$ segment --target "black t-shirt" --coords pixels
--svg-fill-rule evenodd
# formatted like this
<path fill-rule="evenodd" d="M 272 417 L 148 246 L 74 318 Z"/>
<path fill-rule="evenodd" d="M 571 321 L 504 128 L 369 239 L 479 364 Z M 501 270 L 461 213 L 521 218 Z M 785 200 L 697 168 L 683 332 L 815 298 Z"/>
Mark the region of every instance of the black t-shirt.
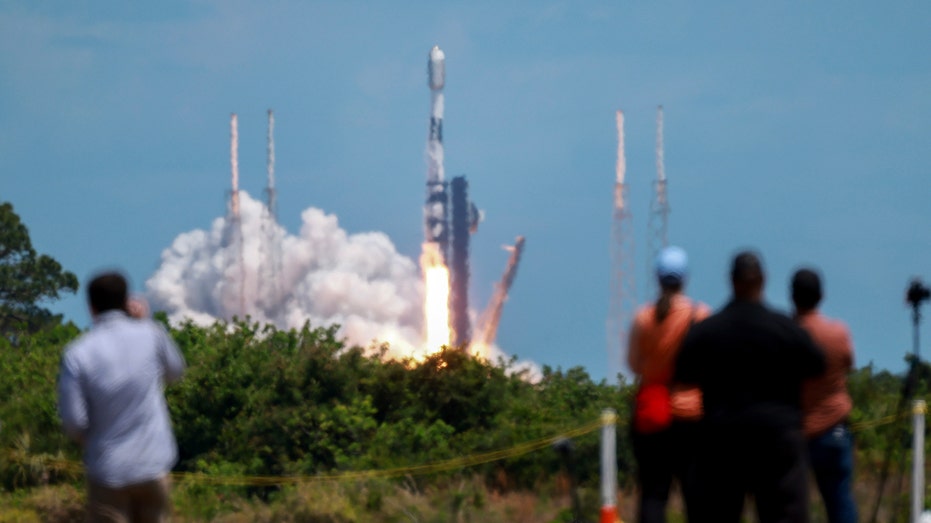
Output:
<path fill-rule="evenodd" d="M 705 422 L 718 425 L 749 425 L 763 428 L 792 429 L 801 427 L 800 390 L 803 379 L 822 373 L 825 367 L 824 355 L 807 334 L 788 317 L 773 311 L 759 302 L 730 301 L 721 311 L 692 327 L 684 340 L 676 362 L 675 379 L 679 382 L 699 385 L 703 393 Z"/>

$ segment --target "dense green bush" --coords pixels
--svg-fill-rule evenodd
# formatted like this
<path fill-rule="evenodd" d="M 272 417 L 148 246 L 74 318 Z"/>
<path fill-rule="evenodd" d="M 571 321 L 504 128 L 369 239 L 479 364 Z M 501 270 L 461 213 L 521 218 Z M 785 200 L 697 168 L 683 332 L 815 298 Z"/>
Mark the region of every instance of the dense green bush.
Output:
<path fill-rule="evenodd" d="M 283 330 L 246 322 L 218 323 L 206 328 L 189 323 L 170 330 L 190 365 L 183 380 L 166 390 L 181 454 L 177 470 L 244 475 L 306 475 L 418 465 L 512 446 L 550 436 L 596 421 L 602 408 L 615 407 L 626 417 L 629 388 L 593 382 L 581 367 L 565 370 L 547 368 L 533 381 L 511 361 L 485 362 L 458 350 L 443 350 L 420 361 L 384 360 L 384 348 L 365 349 L 347 346 L 339 337 L 338 326 Z M 9 450 L 0 470 L 0 481 L 8 489 L 67 478 L 66 471 L 40 465 L 57 456 L 79 460 L 78 449 L 62 436 L 55 408 L 55 381 L 63 347 L 80 332 L 71 324 L 22 337 L 16 346 L 0 346 L 0 370 L 6 378 L 0 381 L 0 442 Z M 547 450 L 478 467 L 497 488 L 527 488 L 558 473 L 561 465 L 555 452 Z M 598 436 L 592 433 L 575 442 L 583 480 L 594 478 L 598 468 Z M 630 470 L 629 453 L 621 451 L 622 470 Z M 627 433 L 620 430 L 622 450 Z M 22 464 L 27 456 L 36 466 Z"/>

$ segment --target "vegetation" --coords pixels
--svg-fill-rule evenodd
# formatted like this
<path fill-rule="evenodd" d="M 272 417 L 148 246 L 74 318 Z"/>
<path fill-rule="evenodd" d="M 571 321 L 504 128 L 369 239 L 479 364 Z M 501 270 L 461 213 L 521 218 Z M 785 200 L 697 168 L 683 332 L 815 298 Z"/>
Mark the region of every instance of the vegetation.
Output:
<path fill-rule="evenodd" d="M 50 256 L 37 254 L 33 247 L 27 230 L 10 203 L 0 203 L 0 334 L 8 338 L 19 332 L 33 332 L 45 326 L 60 323 L 60 319 L 40 304 L 45 301 L 58 299 L 63 292 L 75 293 L 78 288 L 78 280 L 74 274 L 63 270 L 61 265 Z"/>
<path fill-rule="evenodd" d="M 383 350 L 366 351 L 340 342 L 337 327 L 284 330 L 242 322 L 201 327 L 189 323 L 171 331 L 190 365 L 185 379 L 167 391 L 181 456 L 177 470 L 223 477 L 260 476 L 296 476 L 309 478 L 346 471 L 388 470 L 503 449 L 552 436 L 597 421 L 603 407 L 615 407 L 626 418 L 629 388 L 593 382 L 582 369 L 543 369 L 539 380 L 531 381 L 510 362 L 488 363 L 456 350 L 445 350 L 420 361 L 383 361 Z M 21 338 L 17 348 L 0 345 L 0 367 L 9 378 L 0 382 L 1 443 L 10 451 L 0 463 L 0 483 L 9 492 L 57 483 L 80 486 L 74 465 L 79 459 L 78 449 L 62 437 L 55 410 L 54 384 L 59 357 L 66 342 L 79 333 L 72 327 L 64 326 Z M 428 497 L 454 489 L 450 503 L 482 507 L 492 497 L 522 492 L 555 491 L 563 467 L 555 450 L 547 449 L 469 468 L 433 471 L 428 475 L 405 474 L 397 480 L 366 481 L 360 506 L 378 512 L 401 491 Z M 287 504 L 290 496 L 307 492 L 306 487 L 210 486 L 180 485 L 178 503 L 197 507 L 196 516 L 209 518 L 240 509 L 250 500 Z M 580 481 L 596 488 L 599 449 L 597 433 L 575 439 Z M 630 482 L 630 455 L 622 452 L 622 480 Z M 326 485 L 321 492 L 343 493 L 344 485 Z M 620 449 L 628 449 L 626 432 L 620 431 Z M 70 459 L 70 467 L 55 459 Z"/>
<path fill-rule="evenodd" d="M 618 465 L 622 489 L 633 489 L 633 464 L 626 427 L 632 386 L 593 382 L 583 369 L 544 369 L 533 381 L 510 362 L 488 363 L 455 350 L 445 350 L 420 361 L 382 361 L 383 350 L 348 346 L 338 338 L 338 327 L 311 327 L 285 331 L 246 322 L 201 327 L 189 323 L 171 330 L 190 366 L 185 379 L 167 391 L 181 455 L 177 471 L 202 473 L 223 480 L 220 485 L 183 479 L 175 487 L 178 520 L 265 521 L 568 521 L 568 481 L 558 454 L 548 448 L 474 466 L 343 480 L 319 481 L 319 476 L 351 471 L 388 471 L 508 448 L 556 435 L 596 421 L 605 406 L 619 410 Z M 0 423 L 0 443 L 8 450 L 0 460 L 0 485 L 7 493 L 0 506 L 45 520 L 79 509 L 82 496 L 78 449 L 63 438 L 56 416 L 54 383 L 61 350 L 79 332 L 70 324 L 19 336 L 16 347 L 0 339 Z M 868 366 L 853 373 L 850 382 L 856 405 L 852 423 L 870 422 L 894 413 L 902 378 Z M 594 432 L 573 440 L 583 505 L 591 519 L 597 511 L 599 438 Z M 887 440 L 900 437 L 891 424 L 863 427 L 857 432 L 862 476 L 875 483 L 875 467 L 883 460 Z M 289 485 L 270 485 L 242 479 L 271 476 L 304 478 Z M 863 507 L 873 503 L 873 492 L 863 491 Z"/>

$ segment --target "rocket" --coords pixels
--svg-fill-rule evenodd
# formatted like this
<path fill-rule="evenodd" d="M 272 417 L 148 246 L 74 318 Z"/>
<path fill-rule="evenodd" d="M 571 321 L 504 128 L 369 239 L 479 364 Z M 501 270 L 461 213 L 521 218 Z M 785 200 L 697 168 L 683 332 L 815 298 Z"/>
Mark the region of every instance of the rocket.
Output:
<path fill-rule="evenodd" d="M 445 266 L 445 257 L 449 240 L 448 223 L 448 199 L 444 177 L 442 131 L 444 100 L 443 89 L 445 82 L 445 55 L 438 46 L 434 46 L 429 53 L 427 67 L 428 85 L 431 91 L 431 110 L 426 155 L 427 162 L 426 199 L 424 210 L 425 226 L 425 242 L 437 243 Z"/>

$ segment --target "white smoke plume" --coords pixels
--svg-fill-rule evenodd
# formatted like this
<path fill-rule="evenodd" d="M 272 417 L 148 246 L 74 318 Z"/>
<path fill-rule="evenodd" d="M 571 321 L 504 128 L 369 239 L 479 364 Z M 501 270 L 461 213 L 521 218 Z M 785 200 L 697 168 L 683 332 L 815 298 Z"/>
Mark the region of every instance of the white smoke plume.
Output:
<path fill-rule="evenodd" d="M 351 234 L 340 228 L 336 217 L 314 208 L 303 210 L 301 231 L 293 236 L 275 222 L 262 203 L 241 192 L 240 207 L 241 236 L 229 232 L 234 223 L 228 218 L 216 218 L 209 230 L 196 230 L 181 234 L 162 254 L 161 265 L 146 283 L 147 295 L 154 310 L 164 310 L 173 324 L 188 319 L 202 325 L 247 315 L 254 321 L 273 324 L 280 328 L 300 328 L 308 319 L 314 327 L 341 324 L 341 334 L 349 343 L 367 347 L 374 341 L 388 343 L 390 356 L 423 356 L 422 323 L 423 285 L 416 262 L 398 253 L 386 234 L 375 232 Z M 270 272 L 267 267 L 279 255 L 280 271 Z M 278 282 L 269 281 L 268 274 L 277 274 Z M 242 244 L 243 259 L 239 261 L 239 240 Z M 240 295 L 244 296 L 245 310 L 241 310 Z"/>

